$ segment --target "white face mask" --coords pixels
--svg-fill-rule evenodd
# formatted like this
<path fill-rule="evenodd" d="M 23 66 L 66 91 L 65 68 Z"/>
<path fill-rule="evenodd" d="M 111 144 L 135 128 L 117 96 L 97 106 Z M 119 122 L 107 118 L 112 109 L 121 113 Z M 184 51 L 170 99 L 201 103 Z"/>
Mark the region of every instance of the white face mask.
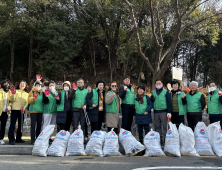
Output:
<path fill-rule="evenodd" d="M 35 87 L 36 91 L 40 91 L 41 87 L 37 86 L 39 87 Z"/>
<path fill-rule="evenodd" d="M 215 91 L 216 89 L 216 87 L 210 87 L 210 91 Z"/>
<path fill-rule="evenodd" d="M 49 89 L 51 92 L 55 91 L 55 87 L 54 86 L 50 86 L 52 87 L 49 87 Z"/>
<path fill-rule="evenodd" d="M 70 90 L 69 89 L 69 87 L 65 86 L 64 89 L 66 91 Z"/>

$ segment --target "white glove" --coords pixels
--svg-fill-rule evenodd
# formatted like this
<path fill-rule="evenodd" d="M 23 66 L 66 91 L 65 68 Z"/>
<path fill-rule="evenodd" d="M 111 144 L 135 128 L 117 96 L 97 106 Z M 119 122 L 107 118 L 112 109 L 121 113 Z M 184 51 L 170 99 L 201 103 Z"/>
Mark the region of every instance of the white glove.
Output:
<path fill-rule="evenodd" d="M 11 106 L 8 106 L 7 108 L 7 112 L 10 111 L 11 111 Z"/>
<path fill-rule="evenodd" d="M 124 86 L 124 90 L 127 91 L 127 86 Z"/>
<path fill-rule="evenodd" d="M 171 113 L 167 113 L 167 117 L 171 118 L 172 114 L 171 116 Z"/>

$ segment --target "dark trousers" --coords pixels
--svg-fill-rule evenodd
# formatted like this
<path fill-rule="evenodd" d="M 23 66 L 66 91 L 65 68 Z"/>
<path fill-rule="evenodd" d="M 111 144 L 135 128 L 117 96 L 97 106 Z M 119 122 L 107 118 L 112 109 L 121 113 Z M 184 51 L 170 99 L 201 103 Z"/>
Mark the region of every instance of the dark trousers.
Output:
<path fill-rule="evenodd" d="M 0 133 L 0 140 L 3 140 L 4 138 L 5 133 L 5 129 L 8 117 L 7 112 L 2 112 L 1 116 L 0 117 L 1 126 Z"/>
<path fill-rule="evenodd" d="M 126 130 L 131 131 L 131 128 L 134 114 L 135 110 L 134 108 L 127 108 L 126 106 L 122 107 L 124 106 L 120 107 L 122 108 L 122 125 L 121 127 Z"/>
<path fill-rule="evenodd" d="M 98 114 L 98 121 L 96 122 L 90 122 L 91 124 L 91 133 L 92 135 L 93 131 L 97 130 L 97 131 L 101 130 L 102 123 L 104 122 L 104 112 L 103 111 L 99 111 Z"/>
<path fill-rule="evenodd" d="M 85 135 L 84 133 L 85 137 L 88 137 L 88 126 L 85 120 Z"/>
<path fill-rule="evenodd" d="M 43 114 L 44 113 L 30 113 L 31 121 L 31 143 L 35 142 L 35 141 L 39 135 L 41 131 L 42 118 Z M 37 122 L 37 127 L 36 125 Z"/>
<path fill-rule="evenodd" d="M 102 123 L 104 122 L 104 112 L 103 111 L 99 111 L 98 114 L 98 130 L 101 130 Z"/>
<path fill-rule="evenodd" d="M 143 140 L 143 128 L 145 131 L 145 136 L 149 131 L 149 124 L 138 124 L 138 129 L 139 139 L 141 143 Z"/>
<path fill-rule="evenodd" d="M 179 112 L 172 112 L 171 122 L 175 124 L 176 124 L 177 127 L 177 129 L 182 122 L 184 125 L 184 115 L 179 115 Z"/>
<path fill-rule="evenodd" d="M 216 115 L 215 117 L 211 117 L 209 118 L 210 120 L 210 124 L 220 121 L 220 125 L 222 128 L 222 116 L 218 116 L 218 118 Z"/>
<path fill-rule="evenodd" d="M 98 122 L 91 122 L 91 135 L 93 132 L 94 131 L 98 130 Z"/>
<path fill-rule="evenodd" d="M 59 132 L 61 130 L 66 130 L 67 132 L 66 128 L 66 124 L 57 124 L 57 132 Z"/>
<path fill-rule="evenodd" d="M 113 132 L 114 131 L 117 135 L 118 133 L 118 128 L 114 128 Z M 110 127 L 108 127 L 108 132 L 110 132 L 112 128 Z"/>
<path fill-rule="evenodd" d="M 64 129 L 61 130 L 70 131 L 70 127 L 72 123 L 73 117 L 73 112 L 71 111 L 66 111 L 66 123 L 64 128 L 63 125 L 59 125 Z M 59 132 L 58 129 L 57 131 Z"/>
<path fill-rule="evenodd" d="M 12 110 L 11 113 L 11 119 L 10 126 L 8 134 L 9 141 L 13 141 L 14 143 L 15 139 L 14 135 L 15 129 L 15 127 L 17 119 L 18 119 L 18 126 L 16 136 L 16 141 L 20 141 L 22 136 L 21 127 L 22 126 L 21 123 L 21 117 L 25 118 L 23 116 L 23 115 L 20 110 Z"/>
<path fill-rule="evenodd" d="M 85 115 L 83 111 L 81 112 L 73 112 L 73 131 L 74 131 L 79 128 L 78 127 L 79 122 L 80 122 L 81 128 L 83 132 L 84 135 L 85 133 L 85 123 L 86 119 L 85 121 Z"/>
<path fill-rule="evenodd" d="M 193 115 L 187 114 L 188 127 L 189 126 L 194 132 L 194 129 L 197 123 L 201 121 L 202 121 L 202 114 L 198 115 Z"/>

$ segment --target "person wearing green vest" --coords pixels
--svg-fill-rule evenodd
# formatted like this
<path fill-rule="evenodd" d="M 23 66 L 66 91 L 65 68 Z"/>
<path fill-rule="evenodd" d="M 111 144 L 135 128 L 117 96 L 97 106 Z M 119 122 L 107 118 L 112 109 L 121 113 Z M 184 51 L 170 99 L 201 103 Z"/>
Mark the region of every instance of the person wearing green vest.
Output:
<path fill-rule="evenodd" d="M 81 78 L 77 80 L 77 85 L 76 87 L 74 83 L 73 86 L 73 88 L 69 96 L 72 100 L 72 104 L 73 118 L 73 130 L 74 132 L 77 128 L 78 130 L 78 124 L 80 123 L 83 134 L 86 134 L 84 133 L 85 131 L 85 114 L 83 109 L 83 105 L 87 104 L 86 103 L 86 97 L 88 93 L 88 90 L 85 89 L 84 84 L 84 80 Z"/>
<path fill-rule="evenodd" d="M 44 130 L 46 126 L 51 125 L 55 125 L 56 121 L 56 117 L 57 107 L 55 95 L 56 97 L 57 93 L 57 92 L 55 88 L 55 82 L 51 80 L 51 81 L 48 82 L 49 86 L 48 84 L 49 89 L 46 88 L 44 93 L 43 94 L 43 101 L 44 105 L 43 116 L 43 121 L 44 121 L 43 125 L 42 130 Z M 52 143 L 51 137 L 49 140 L 50 143 Z"/>
<path fill-rule="evenodd" d="M 130 78 L 129 76 L 125 76 L 123 81 L 124 85 L 120 87 L 119 91 L 119 95 L 122 100 L 121 101 L 122 119 L 122 124 L 121 128 L 125 129 L 126 130 L 131 131 L 131 129 L 133 118 L 135 111 L 135 93 L 133 88 L 130 84 Z"/>
<path fill-rule="evenodd" d="M 154 90 L 152 94 L 151 99 L 153 103 L 154 115 L 155 127 L 156 131 L 160 134 L 161 143 L 163 146 L 165 142 L 165 138 L 167 130 L 167 117 L 171 118 L 171 111 L 172 107 L 170 94 L 167 90 L 163 88 L 163 84 L 161 80 L 159 79 L 158 78 L 155 82 L 156 90 Z M 163 132 L 162 134 L 162 130 L 163 128 Z"/>
<path fill-rule="evenodd" d="M 194 129 L 197 123 L 201 121 L 202 121 L 202 110 L 204 110 L 206 103 L 204 95 L 200 92 L 198 90 L 198 83 L 196 81 L 192 81 L 190 84 L 190 88 L 191 90 L 190 92 L 186 94 L 187 104 L 187 117 L 188 125 L 194 132 Z"/>
<path fill-rule="evenodd" d="M 145 94 L 145 87 L 141 85 L 139 86 L 138 87 L 138 93 L 135 98 L 135 113 L 136 121 L 135 123 L 137 124 L 138 128 L 139 139 L 140 143 L 143 143 L 143 130 L 145 130 L 145 136 L 149 131 L 150 129 L 148 125 L 152 123 L 151 110 L 153 106 L 153 104 L 150 97 L 149 96 Z"/>
<path fill-rule="evenodd" d="M 171 84 L 172 90 L 170 92 L 172 104 L 172 115 L 171 119 L 172 123 L 176 124 L 177 128 L 179 127 L 180 123 L 183 123 L 184 125 L 184 116 L 186 113 L 186 106 L 187 102 L 186 98 L 186 94 L 179 89 L 180 85 L 180 83 L 176 80 L 177 81 L 172 81 Z"/>
<path fill-rule="evenodd" d="M 110 84 L 110 86 L 108 92 L 107 91 L 105 99 L 106 105 L 106 125 L 108 128 L 108 132 L 111 131 L 111 130 L 113 127 L 115 132 L 117 135 L 119 122 L 120 106 L 120 102 L 119 95 L 117 93 L 117 83 L 116 81 L 112 81 Z"/>
<path fill-rule="evenodd" d="M 35 141 L 39 135 L 41 131 L 41 127 L 43 112 L 44 107 L 43 104 L 43 92 L 41 88 L 41 82 L 37 80 L 34 84 L 34 88 L 30 91 L 28 98 L 28 104 L 30 104 L 29 109 L 31 120 L 31 144 L 34 144 Z M 36 124 L 37 122 L 37 126 L 36 128 Z"/>
<path fill-rule="evenodd" d="M 208 96 L 208 107 L 207 111 L 209 115 L 210 123 L 212 123 L 220 121 L 220 125 L 222 128 L 222 93 L 217 87 L 215 83 L 216 82 L 211 82 L 209 83 L 210 91 L 210 92 Z"/>
<path fill-rule="evenodd" d="M 100 80 L 96 83 L 96 89 L 93 89 L 91 93 L 90 94 L 89 92 L 86 98 L 87 104 L 89 107 L 88 115 L 91 125 L 91 133 L 96 130 L 101 130 L 102 123 L 105 122 L 105 114 L 106 110 L 105 99 L 105 92 L 104 87 L 105 89 L 105 85 L 104 81 Z"/>
<path fill-rule="evenodd" d="M 71 94 L 70 88 L 71 90 L 71 83 L 69 81 L 65 81 L 62 85 L 63 89 L 61 92 L 59 92 L 58 96 L 55 96 L 56 100 L 57 108 L 57 117 L 56 115 L 57 132 L 59 132 L 61 130 L 69 131 L 72 121 L 72 99 L 69 98 L 70 92 Z"/>

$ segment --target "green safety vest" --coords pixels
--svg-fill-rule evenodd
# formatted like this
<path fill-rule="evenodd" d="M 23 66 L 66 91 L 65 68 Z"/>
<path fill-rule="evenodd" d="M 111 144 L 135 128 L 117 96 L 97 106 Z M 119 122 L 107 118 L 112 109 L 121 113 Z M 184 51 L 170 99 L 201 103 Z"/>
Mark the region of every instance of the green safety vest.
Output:
<path fill-rule="evenodd" d="M 154 110 L 165 110 L 167 109 L 167 105 L 166 96 L 167 90 L 165 89 L 163 89 L 161 93 L 158 95 L 157 96 L 156 90 L 154 90 L 152 95 L 153 95 L 155 99 L 154 104 Z"/>
<path fill-rule="evenodd" d="M 182 101 L 182 97 L 184 93 L 185 92 L 180 92 L 180 94 L 177 94 L 177 103 L 176 103 L 178 107 L 179 111 L 179 115 L 183 115 L 187 113 L 186 105 L 183 105 Z M 172 108 L 174 104 L 173 101 L 172 99 L 172 101 Z M 171 97 L 173 97 L 172 94 Z"/>
<path fill-rule="evenodd" d="M 209 94 L 208 97 L 208 113 L 211 114 L 222 114 L 222 105 L 219 99 L 219 97 L 218 93 L 219 89 L 216 89 L 213 94 L 214 95 Z"/>
<path fill-rule="evenodd" d="M 143 103 L 138 102 L 140 101 L 135 100 L 135 112 L 138 114 L 144 114 L 148 106 L 147 101 L 147 97 L 145 94 L 143 98 Z M 136 100 L 136 95 L 135 98 Z"/>
<path fill-rule="evenodd" d="M 133 88 L 131 86 L 131 91 L 128 87 L 127 89 L 125 97 L 122 101 L 123 104 L 127 104 L 134 105 L 135 103 L 135 93 Z M 124 88 L 126 85 L 123 85 Z"/>
<path fill-rule="evenodd" d="M 186 96 L 187 102 L 187 112 L 202 112 L 202 108 L 200 100 L 201 98 L 202 93 L 198 91 L 193 95 L 191 96 L 189 92 Z"/>
<path fill-rule="evenodd" d="M 82 108 L 82 104 L 85 104 L 86 102 L 86 97 L 88 93 L 88 89 L 87 91 L 85 88 L 81 90 L 78 88 L 77 88 L 75 93 L 75 97 L 72 101 L 72 107 L 78 108 Z"/>
<path fill-rule="evenodd" d="M 63 89 L 61 92 L 61 101 L 59 105 L 57 105 L 57 111 L 64 111 L 65 97 L 65 92 Z"/>
<path fill-rule="evenodd" d="M 119 111 L 117 110 L 118 108 L 116 97 L 115 96 L 111 104 L 106 104 L 106 113 L 116 113 Z M 112 94 L 113 94 L 113 93 L 112 89 L 111 91 L 106 92 Z M 117 96 L 118 98 L 118 95 Z"/>
<path fill-rule="evenodd" d="M 33 104 L 30 104 L 29 110 L 32 112 L 43 112 L 43 106 L 44 108 L 43 99 L 43 91 L 40 95 L 39 93 L 38 96 Z"/>
<path fill-rule="evenodd" d="M 47 104 L 44 104 L 44 109 L 43 113 L 45 114 L 49 113 L 47 114 L 56 114 L 57 110 L 57 106 L 55 97 L 51 94 L 50 93 L 48 97 L 49 101 Z"/>

